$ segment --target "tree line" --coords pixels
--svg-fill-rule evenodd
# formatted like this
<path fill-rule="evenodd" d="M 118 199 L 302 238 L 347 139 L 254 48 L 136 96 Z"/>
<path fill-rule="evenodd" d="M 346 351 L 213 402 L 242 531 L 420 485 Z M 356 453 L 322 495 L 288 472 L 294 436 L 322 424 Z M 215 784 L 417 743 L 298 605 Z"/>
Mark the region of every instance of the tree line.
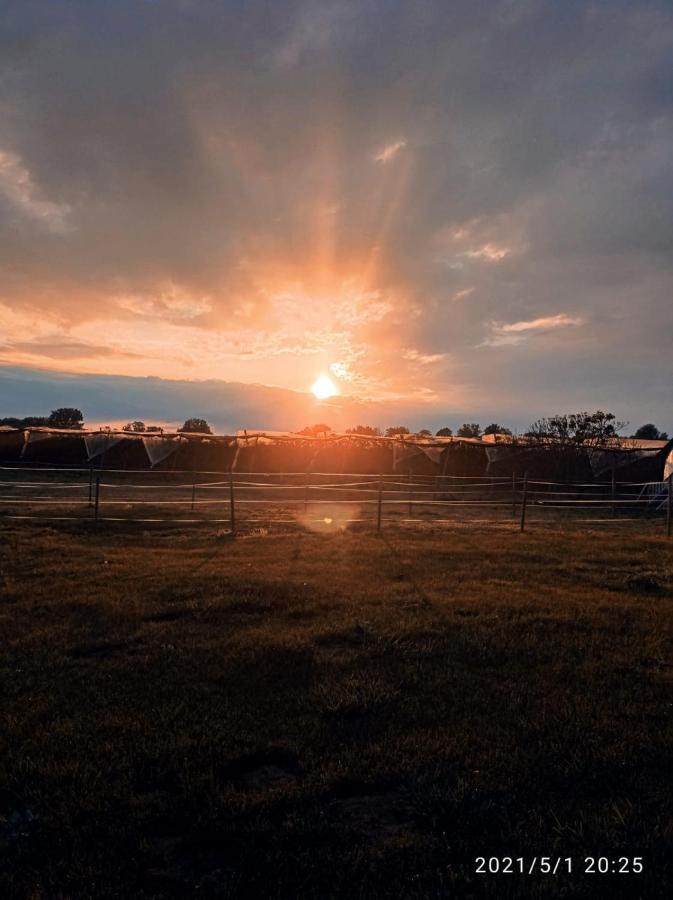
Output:
<path fill-rule="evenodd" d="M 557 415 L 539 419 L 530 426 L 522 435 L 533 441 L 550 439 L 564 443 L 575 443 L 585 445 L 589 443 L 600 443 L 618 436 L 629 423 L 618 421 L 614 414 L 598 410 L 593 413 L 585 412 Z M 428 429 L 413 431 L 405 425 L 390 426 L 384 429 L 368 425 L 358 425 L 346 430 L 347 434 L 369 437 L 382 437 L 411 436 L 421 438 L 433 437 L 433 433 Z M 514 436 L 510 428 L 494 422 L 482 429 L 479 423 L 464 423 L 456 429 L 455 436 L 463 438 L 478 438 L 490 435 Z M 669 440 L 667 432 L 661 431 L 651 422 L 638 428 L 630 437 L 643 440 Z M 333 431 L 328 424 L 321 423 L 304 428 L 300 433 L 315 436 L 327 434 Z M 451 437 L 455 434 L 451 427 L 445 426 L 434 432 L 435 437 Z"/>
<path fill-rule="evenodd" d="M 55 429 L 80 430 L 84 429 L 84 416 L 79 408 L 62 407 L 51 411 L 50 416 L 5 417 L 0 419 L 0 426 L 19 428 L 31 428 L 46 427 Z M 184 425 L 176 430 L 179 432 L 213 434 L 212 429 L 204 418 L 193 417 L 185 420 Z M 138 419 L 123 425 L 122 430 L 131 433 L 138 433 L 161 434 L 164 430 L 162 426 L 148 425 Z"/>
<path fill-rule="evenodd" d="M 629 423 L 617 421 L 614 414 L 598 410 L 593 413 L 585 412 L 557 415 L 536 420 L 523 435 L 533 441 L 547 441 L 551 438 L 555 443 L 583 445 L 599 444 L 617 436 Z M 51 411 L 49 416 L 6 417 L 0 419 L 0 425 L 18 428 L 43 427 L 80 430 L 84 428 L 84 418 L 81 410 L 73 407 L 62 407 Z M 394 437 L 407 435 L 420 438 L 433 437 L 431 429 L 413 431 L 405 425 L 390 426 L 384 429 L 368 425 L 358 425 L 346 430 L 348 434 L 369 437 Z M 512 436 L 512 429 L 494 422 L 482 429 L 479 423 L 463 423 L 455 430 L 455 436 L 463 438 L 479 438 L 483 436 L 498 434 Z M 212 428 L 205 418 L 191 416 L 176 430 L 180 433 L 213 434 Z M 648 423 L 635 430 L 631 437 L 643 440 L 668 440 L 668 433 L 660 430 L 652 423 Z M 162 434 L 162 426 L 146 425 L 143 421 L 135 420 L 123 425 L 123 431 L 138 434 Z M 332 428 L 323 422 L 301 429 L 298 434 L 314 436 L 326 435 L 332 432 Z M 454 433 L 451 427 L 445 426 L 436 431 L 434 437 L 452 437 Z"/>

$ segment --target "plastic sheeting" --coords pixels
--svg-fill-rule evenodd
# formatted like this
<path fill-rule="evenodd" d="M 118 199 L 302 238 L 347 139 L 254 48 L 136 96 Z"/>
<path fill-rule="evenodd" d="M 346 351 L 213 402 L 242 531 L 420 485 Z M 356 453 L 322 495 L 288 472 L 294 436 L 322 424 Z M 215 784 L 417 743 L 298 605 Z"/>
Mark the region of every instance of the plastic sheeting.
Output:
<path fill-rule="evenodd" d="M 24 434 L 25 439 L 21 454 L 22 459 L 29 444 L 34 444 L 43 440 L 52 438 L 53 436 L 49 431 L 25 431 Z"/>
<path fill-rule="evenodd" d="M 143 435 L 142 442 L 151 465 L 153 467 L 177 451 L 179 444 L 179 440 L 156 436 L 149 437 Z"/>
<path fill-rule="evenodd" d="M 439 466 L 441 462 L 441 455 L 445 448 L 441 446 L 426 446 L 404 442 L 393 444 L 393 470 L 398 471 L 404 467 L 404 463 L 410 462 L 412 459 L 424 456 L 429 459 L 432 463 Z"/>
<path fill-rule="evenodd" d="M 101 432 L 98 434 L 91 434 L 83 435 L 86 449 L 87 457 L 89 461 L 101 455 L 115 445 L 119 443 L 123 440 L 122 436 Z"/>
<path fill-rule="evenodd" d="M 668 479 L 673 473 L 673 449 L 668 455 L 664 467 L 664 481 Z"/>
<path fill-rule="evenodd" d="M 0 428 L 0 459 L 7 457 L 17 459 L 22 456 L 25 448 L 28 432 L 11 429 Z"/>
<path fill-rule="evenodd" d="M 593 474 L 597 476 L 613 469 L 618 469 L 645 458 L 651 458 L 657 455 L 658 450 L 636 450 L 618 451 L 588 450 L 589 460 Z"/>

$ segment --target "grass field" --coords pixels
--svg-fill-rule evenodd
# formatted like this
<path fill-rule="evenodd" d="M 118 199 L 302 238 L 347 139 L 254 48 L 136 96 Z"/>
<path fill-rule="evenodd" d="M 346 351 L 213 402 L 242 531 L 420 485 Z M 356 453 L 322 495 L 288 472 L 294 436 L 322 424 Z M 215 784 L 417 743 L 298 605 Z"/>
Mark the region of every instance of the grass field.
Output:
<path fill-rule="evenodd" d="M 198 530 L 9 525 L 0 529 L 0 568 L 4 745 L 0 759 L 0 851 L 4 860 L 0 896 L 28 898 L 195 897 L 664 897 L 673 885 L 673 648 L 673 543 L 646 524 L 609 531 L 550 527 L 521 535 L 512 527 L 456 526 L 332 533 L 251 533 L 233 541 L 209 527 Z M 575 872 L 555 875 L 475 875 L 476 856 L 572 857 Z M 643 874 L 583 875 L 586 856 L 643 857 Z"/>

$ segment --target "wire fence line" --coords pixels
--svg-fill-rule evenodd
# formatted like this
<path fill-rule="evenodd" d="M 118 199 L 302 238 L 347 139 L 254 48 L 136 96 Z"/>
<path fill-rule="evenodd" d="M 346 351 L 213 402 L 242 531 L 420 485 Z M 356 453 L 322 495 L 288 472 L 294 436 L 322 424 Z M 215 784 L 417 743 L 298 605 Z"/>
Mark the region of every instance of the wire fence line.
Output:
<path fill-rule="evenodd" d="M 608 523 L 648 519 L 665 525 L 667 536 L 671 534 L 673 476 L 662 482 L 558 482 L 528 478 L 527 474 L 510 476 L 469 476 L 408 474 L 308 473 L 175 472 L 151 470 L 113 470 L 11 467 L 0 467 L 0 518 L 7 520 L 75 521 L 79 520 L 185 524 L 228 524 L 231 532 L 247 522 L 299 523 L 308 526 L 346 527 L 353 523 L 371 522 L 380 531 L 385 522 L 405 523 L 417 521 L 477 521 L 475 516 L 490 512 L 491 520 L 514 520 L 522 531 L 530 520 L 558 519 Z"/>

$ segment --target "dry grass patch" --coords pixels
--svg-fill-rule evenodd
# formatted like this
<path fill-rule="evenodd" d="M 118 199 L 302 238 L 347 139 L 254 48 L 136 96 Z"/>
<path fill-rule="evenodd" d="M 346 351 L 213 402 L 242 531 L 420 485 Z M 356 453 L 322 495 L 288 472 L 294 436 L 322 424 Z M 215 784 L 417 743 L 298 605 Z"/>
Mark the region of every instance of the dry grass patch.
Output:
<path fill-rule="evenodd" d="M 458 526 L 414 531 L 391 528 L 380 538 L 364 530 L 327 536 L 269 531 L 250 540 L 220 540 L 213 531 L 5 527 L 0 544 L 0 616 L 5 742 L 0 769 L 0 845 L 5 857 L 3 897 L 338 897 L 549 896 L 549 883 L 537 878 L 507 882 L 474 879 L 476 855 L 643 855 L 646 869 L 639 880 L 559 878 L 554 887 L 562 896 L 667 896 L 673 870 L 671 751 L 673 746 L 672 546 L 655 533 L 603 533 L 559 528 L 520 535 L 511 530 Z"/>

